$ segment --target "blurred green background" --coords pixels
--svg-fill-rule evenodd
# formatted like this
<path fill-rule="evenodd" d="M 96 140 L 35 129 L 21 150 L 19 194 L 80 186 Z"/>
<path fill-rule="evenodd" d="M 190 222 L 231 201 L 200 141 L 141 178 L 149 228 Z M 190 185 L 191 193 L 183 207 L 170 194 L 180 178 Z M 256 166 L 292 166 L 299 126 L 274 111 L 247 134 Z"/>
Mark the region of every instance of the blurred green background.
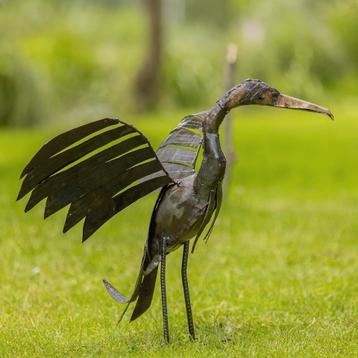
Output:
<path fill-rule="evenodd" d="M 90 357 L 94 356 L 177 357 L 358 357 L 358 184 L 358 2 L 354 0 L 220 0 L 162 0 L 162 39 L 158 58 L 148 62 L 148 54 L 157 55 L 148 38 L 148 8 L 140 0 L 0 0 L 0 357 Z M 119 117 L 141 128 L 156 148 L 184 115 L 210 107 L 224 91 L 227 45 L 234 43 L 239 50 L 234 82 L 250 77 L 261 79 L 283 92 L 329 107 L 335 115 L 336 122 L 316 114 L 250 106 L 233 111 L 233 143 L 237 157 L 219 218 L 208 245 L 199 242 L 196 253 L 189 258 L 189 280 L 198 339 L 194 344 L 187 337 L 185 312 L 180 279 L 181 249 L 168 257 L 168 296 L 172 344 L 164 347 L 162 337 L 160 296 L 157 288 L 151 309 L 141 318 L 129 325 L 127 316 L 118 330 L 115 323 L 122 310 L 105 292 L 100 280 L 104 277 L 129 296 L 137 274 L 155 193 L 136 203 L 105 225 L 83 246 L 80 241 L 81 224 L 65 235 L 60 234 L 67 209 L 43 222 L 43 203 L 27 214 L 23 214 L 24 202 L 15 202 L 20 183 L 18 179 L 22 168 L 41 145 L 62 130 L 105 117 Z M 156 67 L 160 68 L 143 76 L 144 64 Z M 147 102 L 152 92 L 157 96 Z"/>
<path fill-rule="evenodd" d="M 332 98 L 336 101 L 356 101 L 358 90 L 358 4 L 356 0 L 277 0 L 273 2 L 240 0 L 205 1 L 163 0 L 162 5 L 162 40 L 159 99 L 156 108 L 186 108 L 198 110 L 209 106 L 222 94 L 226 48 L 229 42 L 238 45 L 237 81 L 247 78 L 259 78 L 285 92 L 329 103 Z M 133 90 L 135 79 L 148 50 L 148 13 L 140 0 L 86 0 L 30 0 L 1 0 L 0 8 L 0 126 L 28 125 L 69 120 L 79 121 L 105 115 L 126 115 L 138 109 L 139 105 Z"/>

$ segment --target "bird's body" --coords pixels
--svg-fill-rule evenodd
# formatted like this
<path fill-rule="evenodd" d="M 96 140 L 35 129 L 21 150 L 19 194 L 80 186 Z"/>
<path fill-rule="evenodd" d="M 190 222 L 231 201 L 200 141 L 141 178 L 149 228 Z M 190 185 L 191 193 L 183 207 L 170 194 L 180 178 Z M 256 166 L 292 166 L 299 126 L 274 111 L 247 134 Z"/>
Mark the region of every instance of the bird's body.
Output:
<path fill-rule="evenodd" d="M 220 209 L 222 197 L 221 187 L 227 161 L 221 149 L 218 130 L 227 113 L 232 109 L 241 105 L 254 104 L 313 111 L 333 116 L 328 109 L 298 99 L 280 94 L 277 90 L 258 80 L 245 80 L 222 96 L 210 110 L 185 117 L 160 146 L 156 153 L 141 132 L 124 122 L 114 119 L 105 119 L 82 126 L 61 134 L 43 146 L 21 173 L 24 178 L 18 198 L 32 192 L 25 210 L 29 210 L 46 197 L 45 218 L 70 204 L 64 227 L 64 233 L 84 218 L 83 241 L 87 239 L 107 221 L 135 201 L 157 189 L 161 190 L 153 210 L 141 265 L 133 293 L 128 299 L 105 280 L 106 289 L 116 301 L 127 304 L 120 321 L 132 302 L 136 302 L 131 320 L 138 318 L 151 306 L 159 265 L 163 315 L 164 339 L 169 342 L 169 333 L 165 277 L 166 255 L 183 246 L 182 279 L 190 337 L 195 338 L 187 276 L 187 268 L 190 240 L 194 239 L 192 251 L 201 235 L 205 232 L 204 240 L 209 237 Z M 197 172 L 195 167 L 199 151 L 203 146 L 203 157 Z"/>
<path fill-rule="evenodd" d="M 212 218 L 215 211 L 219 212 L 221 201 L 221 187 L 225 172 L 226 160 L 220 146 L 218 127 L 212 125 L 224 118 L 225 112 L 216 105 L 211 111 L 202 112 L 193 116 L 203 121 L 203 136 L 204 140 L 203 159 L 201 166 L 198 172 L 177 180 L 175 184 L 169 185 L 164 189 L 159 197 L 151 219 L 151 227 L 145 247 L 142 264 L 131 301 L 138 295 L 138 300 L 131 319 L 136 319 L 149 308 L 153 294 L 158 265 L 162 261 L 161 248 L 162 243 L 165 242 L 165 256 L 185 244 L 189 246 L 189 240 L 195 238 L 194 248 L 197 240 Z M 140 282 L 148 277 L 148 285 L 141 286 Z M 211 226 L 206 237 L 211 233 Z"/>
<path fill-rule="evenodd" d="M 195 236 L 203 221 L 210 201 L 209 197 L 200 198 L 194 188 L 196 173 L 180 180 L 177 184 L 170 187 L 166 190 L 159 204 L 157 212 L 154 220 L 156 228 L 155 235 L 155 245 L 159 248 L 159 242 L 161 237 L 167 237 L 167 253 L 171 252 L 175 250 L 185 242 Z M 159 255 L 159 249 L 155 252 Z"/>
<path fill-rule="evenodd" d="M 217 205 L 217 192 L 221 190 L 222 182 L 225 173 L 226 161 L 224 154 L 221 149 L 220 145 L 218 132 L 211 133 L 207 133 L 204 126 L 204 138 L 209 137 L 204 145 L 203 161 L 201 169 L 197 172 L 193 174 L 177 180 L 175 184 L 167 187 L 159 200 L 157 209 L 155 215 L 152 219 L 155 224 L 155 230 L 153 243 L 148 242 L 152 258 L 159 255 L 159 242 L 163 237 L 167 237 L 167 253 L 173 251 L 179 247 L 185 242 L 195 237 L 198 233 L 200 229 L 204 229 L 210 220 Z M 211 111 L 199 113 L 203 121 L 210 120 L 214 120 L 210 117 Z"/>

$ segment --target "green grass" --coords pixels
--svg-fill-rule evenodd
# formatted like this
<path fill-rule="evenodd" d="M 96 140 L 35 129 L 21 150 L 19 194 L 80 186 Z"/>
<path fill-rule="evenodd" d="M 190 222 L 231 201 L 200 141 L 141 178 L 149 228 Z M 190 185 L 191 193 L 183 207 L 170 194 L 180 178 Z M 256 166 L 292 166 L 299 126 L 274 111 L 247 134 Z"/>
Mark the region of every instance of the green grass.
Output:
<path fill-rule="evenodd" d="M 338 107 L 332 108 L 336 115 L 335 123 L 317 115 L 264 108 L 255 111 L 245 108 L 235 112 L 235 148 L 239 156 L 217 225 L 207 245 L 200 243 L 195 254 L 189 258 L 189 277 L 198 340 L 193 343 L 188 340 L 180 274 L 181 250 L 168 256 L 168 285 L 171 343 L 167 346 L 163 345 L 159 291 L 155 293 L 154 304 L 145 316 L 130 324 L 127 317 L 118 330 L 115 324 L 122 310 L 107 294 L 100 280 L 105 277 L 126 294 L 130 294 L 137 274 L 151 210 L 156 195 L 145 199 L 114 218 L 83 246 L 80 242 L 81 227 L 65 235 L 60 234 L 65 212 L 42 221 L 42 206 L 27 215 L 23 213 L 24 202 L 15 203 L 19 183 L 18 179 L 20 171 L 35 150 L 57 131 L 1 131 L 0 139 L 0 356 L 11 357 L 100 356 L 227 357 L 248 356 L 305 357 L 354 356 L 358 355 L 358 120 L 358 108 Z M 132 121 L 157 145 L 177 122 L 182 114 L 174 113 Z"/>

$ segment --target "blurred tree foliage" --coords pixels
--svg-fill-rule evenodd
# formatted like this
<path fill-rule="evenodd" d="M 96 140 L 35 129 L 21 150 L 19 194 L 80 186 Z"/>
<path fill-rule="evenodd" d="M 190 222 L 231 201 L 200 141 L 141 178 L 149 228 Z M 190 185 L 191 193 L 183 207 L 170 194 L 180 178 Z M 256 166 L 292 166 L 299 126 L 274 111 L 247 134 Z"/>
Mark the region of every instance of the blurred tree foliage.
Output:
<path fill-rule="evenodd" d="M 283 90 L 295 95 L 306 96 L 317 99 L 330 93 L 336 96 L 357 96 L 358 89 L 358 2 L 354 0 L 277 0 L 270 2 L 263 0 L 228 0 L 208 2 L 203 0 L 163 0 L 164 24 L 163 74 L 161 84 L 161 102 L 163 106 L 181 106 L 199 109 L 207 107 L 222 93 L 225 51 L 228 42 L 235 42 L 239 49 L 239 54 L 237 78 L 258 77 Z M 55 121 L 93 119 L 99 116 L 112 116 L 125 113 L 135 108 L 135 102 L 132 97 L 132 83 L 145 55 L 147 33 L 145 16 L 140 0 L 30 0 L 0 0 L 0 125 L 28 125 L 51 119 Z"/>
<path fill-rule="evenodd" d="M 195 1 L 186 1 L 187 7 L 186 11 L 187 17 L 188 22 L 200 22 L 210 26 L 216 26 L 223 29 L 227 28 L 232 20 L 234 14 L 231 10 L 232 1 L 228 0 L 214 1 L 210 3 L 206 0 L 197 0 Z"/>

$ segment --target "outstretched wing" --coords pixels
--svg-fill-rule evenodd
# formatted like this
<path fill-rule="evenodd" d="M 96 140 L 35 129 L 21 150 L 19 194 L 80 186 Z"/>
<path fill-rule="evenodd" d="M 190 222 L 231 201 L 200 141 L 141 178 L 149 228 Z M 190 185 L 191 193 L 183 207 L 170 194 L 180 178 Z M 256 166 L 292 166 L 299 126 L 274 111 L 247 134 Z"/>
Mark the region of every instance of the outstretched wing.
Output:
<path fill-rule="evenodd" d="M 203 137 L 202 130 L 202 123 L 207 112 L 204 112 L 187 116 L 181 121 L 177 127 L 172 130 L 166 139 L 160 146 L 157 152 L 157 155 L 169 175 L 174 179 L 181 179 L 194 173 L 195 164 L 197 159 L 202 142 Z"/>
<path fill-rule="evenodd" d="M 107 118 L 81 126 L 59 135 L 43 146 L 35 155 L 22 172 L 21 177 L 24 178 L 19 194 L 18 199 L 31 192 L 25 211 L 30 210 L 43 199 L 47 198 L 45 209 L 45 218 L 51 215 L 70 204 L 63 231 L 65 232 L 85 218 L 83 229 L 83 241 L 90 237 L 94 232 L 113 216 L 140 198 L 159 188 L 164 186 L 173 181 L 163 168 L 150 144 L 143 134 L 133 127 L 117 119 L 111 119 Z"/>

